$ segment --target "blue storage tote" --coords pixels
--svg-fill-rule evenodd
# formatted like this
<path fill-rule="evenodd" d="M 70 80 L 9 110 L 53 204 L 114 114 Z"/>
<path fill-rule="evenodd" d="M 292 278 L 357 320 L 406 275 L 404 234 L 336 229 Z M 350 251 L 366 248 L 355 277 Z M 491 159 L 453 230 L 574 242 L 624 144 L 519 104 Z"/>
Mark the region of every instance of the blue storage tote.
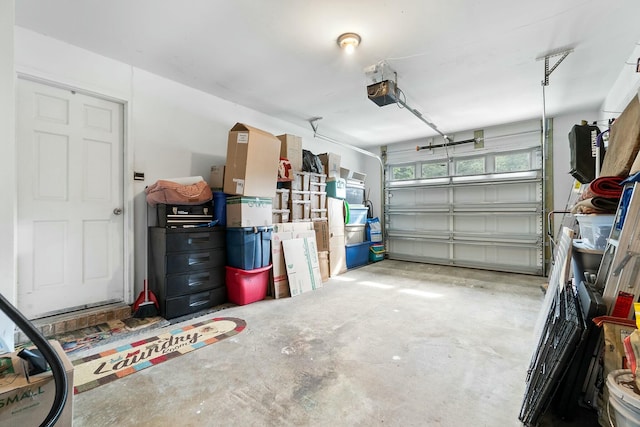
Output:
<path fill-rule="evenodd" d="M 268 266 L 270 264 L 272 227 L 244 227 L 240 228 L 226 228 L 226 243 L 227 265 L 234 268 L 245 270 L 252 270 Z"/>
<path fill-rule="evenodd" d="M 226 225 L 226 201 L 227 195 L 223 192 L 215 191 L 217 192 L 213 192 L 213 219 L 218 221 L 218 225 L 225 227 Z"/>
<path fill-rule="evenodd" d="M 348 269 L 349 269 L 367 264 L 369 259 L 369 249 L 372 242 L 366 241 L 365 242 L 352 244 L 348 244 L 345 246 L 346 250 L 346 264 Z"/>

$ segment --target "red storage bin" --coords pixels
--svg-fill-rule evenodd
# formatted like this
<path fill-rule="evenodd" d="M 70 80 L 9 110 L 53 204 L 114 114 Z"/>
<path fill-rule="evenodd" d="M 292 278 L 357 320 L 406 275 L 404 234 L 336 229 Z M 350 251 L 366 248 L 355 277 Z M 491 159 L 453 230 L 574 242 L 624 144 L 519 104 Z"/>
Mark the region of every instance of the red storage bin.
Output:
<path fill-rule="evenodd" d="M 227 293 L 229 301 L 239 305 L 244 305 L 263 300 L 266 296 L 269 279 L 269 271 L 273 265 L 268 266 L 251 270 L 244 270 L 228 266 L 226 266 L 226 281 Z"/>

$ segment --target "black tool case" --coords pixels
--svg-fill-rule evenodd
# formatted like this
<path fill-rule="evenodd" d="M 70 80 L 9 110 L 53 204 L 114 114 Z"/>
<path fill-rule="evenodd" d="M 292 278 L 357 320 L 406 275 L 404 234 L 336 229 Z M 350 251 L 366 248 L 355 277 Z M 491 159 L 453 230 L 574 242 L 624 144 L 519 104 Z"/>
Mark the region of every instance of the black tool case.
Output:
<path fill-rule="evenodd" d="M 213 207 L 210 201 L 204 204 L 194 205 L 179 205 L 157 204 L 157 223 L 159 227 L 169 227 L 175 228 L 192 226 L 210 223 L 213 219 Z"/>

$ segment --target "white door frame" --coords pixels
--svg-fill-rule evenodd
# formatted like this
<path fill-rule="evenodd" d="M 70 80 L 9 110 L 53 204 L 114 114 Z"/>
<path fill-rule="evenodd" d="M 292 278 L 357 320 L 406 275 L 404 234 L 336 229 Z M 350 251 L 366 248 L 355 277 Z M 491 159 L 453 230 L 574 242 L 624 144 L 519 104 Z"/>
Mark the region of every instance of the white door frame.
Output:
<path fill-rule="evenodd" d="M 120 95 L 109 95 L 100 90 L 91 90 L 84 85 L 80 86 L 67 82 L 63 83 L 55 80 L 50 77 L 42 77 L 30 72 L 24 72 L 17 69 L 16 74 L 17 78 L 26 80 L 65 90 L 73 91 L 101 99 L 121 104 L 123 108 L 123 121 L 122 125 L 123 133 L 123 166 L 122 170 L 123 176 L 123 229 L 123 302 L 129 304 L 133 303 L 134 289 L 134 268 L 135 240 L 134 217 L 134 189 L 132 177 L 133 173 L 133 145 L 131 141 L 131 128 L 130 124 L 132 121 L 130 100 Z M 18 185 L 16 181 L 16 194 Z"/>

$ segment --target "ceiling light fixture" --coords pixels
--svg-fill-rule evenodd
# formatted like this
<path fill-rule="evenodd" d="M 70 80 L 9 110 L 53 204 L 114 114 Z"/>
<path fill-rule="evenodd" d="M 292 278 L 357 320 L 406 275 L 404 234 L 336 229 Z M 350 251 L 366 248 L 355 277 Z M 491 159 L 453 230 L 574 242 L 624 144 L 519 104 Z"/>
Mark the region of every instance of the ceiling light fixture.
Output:
<path fill-rule="evenodd" d="M 344 49 L 347 54 L 352 54 L 361 41 L 361 37 L 355 33 L 344 33 L 338 37 L 337 42 L 340 48 Z"/>

